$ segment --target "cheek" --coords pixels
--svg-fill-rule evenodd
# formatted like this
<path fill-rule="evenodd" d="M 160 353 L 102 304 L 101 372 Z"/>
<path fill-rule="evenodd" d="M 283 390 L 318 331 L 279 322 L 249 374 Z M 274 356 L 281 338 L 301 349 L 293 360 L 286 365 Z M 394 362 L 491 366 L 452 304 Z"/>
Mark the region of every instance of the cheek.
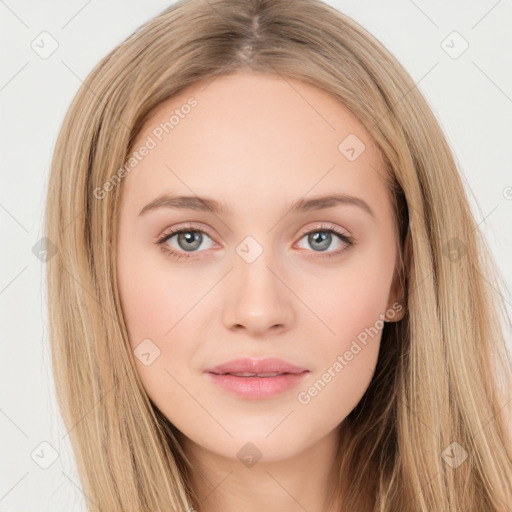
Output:
<path fill-rule="evenodd" d="M 322 417 L 325 423 L 333 428 L 347 416 L 359 402 L 366 391 L 373 376 L 378 358 L 383 324 L 383 294 L 376 293 L 375 286 L 363 286 L 360 281 L 358 286 L 352 289 L 349 285 L 345 292 L 328 294 L 329 301 L 319 302 L 318 316 L 324 319 L 332 332 L 316 338 L 315 348 L 314 352 L 319 355 L 311 376 L 298 392 L 297 400 L 310 415 Z M 348 278 L 344 283 L 351 284 Z"/>
<path fill-rule="evenodd" d="M 392 264 L 388 265 L 389 269 L 382 265 L 366 260 L 360 260 L 331 272 L 329 278 L 321 280 L 322 286 L 313 286 L 313 282 L 303 282 L 302 296 L 307 298 L 307 303 L 314 305 L 313 310 L 322 321 L 325 326 L 323 339 L 329 339 L 329 332 L 335 345 L 341 348 L 365 330 L 375 326 L 377 321 L 382 319 L 387 307 L 392 277 Z"/>
<path fill-rule="evenodd" d="M 180 319 L 185 317 L 204 292 L 204 286 L 200 286 L 187 271 L 181 271 L 171 270 L 164 260 L 165 256 L 158 254 L 158 258 L 148 258 L 148 254 L 132 251 L 119 259 L 119 287 L 122 306 L 129 332 L 132 345 L 136 345 L 142 339 L 148 337 L 163 340 L 172 336 L 174 331 L 179 328 Z"/>
<path fill-rule="evenodd" d="M 314 373 L 301 389 L 298 400 L 311 414 L 321 414 L 333 424 L 343 419 L 357 404 L 364 394 L 373 376 L 378 357 L 382 331 L 392 276 L 393 262 L 392 257 L 386 259 L 382 252 L 375 251 L 349 261 L 330 275 L 329 279 L 321 279 L 322 286 L 315 287 L 308 281 L 302 289 L 303 296 L 308 295 L 306 302 L 314 305 L 315 316 L 310 322 L 318 322 L 319 317 L 322 321 L 317 329 L 320 334 L 315 339 L 315 353 L 319 354 Z"/>
<path fill-rule="evenodd" d="M 195 338 L 189 334 L 198 328 L 197 312 L 201 309 L 200 299 L 214 283 L 200 282 L 187 270 L 171 270 L 167 261 L 160 255 L 158 261 L 136 251 L 124 252 L 118 260 L 118 279 L 122 308 L 138 373 L 149 396 L 157 404 L 174 403 L 183 402 L 184 397 L 180 393 L 180 382 L 186 382 L 192 372 L 193 355 L 198 348 L 195 343 Z M 138 355 L 150 353 L 146 358 Z"/>

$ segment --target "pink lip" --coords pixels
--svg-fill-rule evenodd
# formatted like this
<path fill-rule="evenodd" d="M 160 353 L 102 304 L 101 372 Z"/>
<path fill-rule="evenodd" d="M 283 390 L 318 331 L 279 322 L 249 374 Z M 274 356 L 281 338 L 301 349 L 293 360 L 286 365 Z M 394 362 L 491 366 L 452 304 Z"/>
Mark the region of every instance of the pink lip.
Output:
<path fill-rule="evenodd" d="M 309 371 L 282 360 L 274 358 L 259 360 L 247 358 L 239 358 L 218 366 L 204 370 L 216 384 L 235 395 L 250 399 L 265 399 L 279 394 L 297 385 Z M 265 377 L 251 376 L 244 377 L 232 375 L 228 373 L 277 373 L 281 375 Z"/>
<path fill-rule="evenodd" d="M 239 358 L 231 360 L 225 363 L 205 370 L 205 372 L 218 374 L 229 373 L 249 372 L 250 373 L 279 373 L 298 374 L 309 370 L 299 367 L 281 359 L 275 358 L 268 358 L 259 360 L 245 357 L 247 358 Z"/>
<path fill-rule="evenodd" d="M 212 378 L 214 383 L 226 390 L 239 396 L 249 399 L 263 399 L 272 397 L 281 393 L 297 385 L 309 371 L 305 371 L 300 374 L 283 374 L 273 377 L 238 377 L 230 374 L 220 375 L 212 373 L 207 374 Z"/>

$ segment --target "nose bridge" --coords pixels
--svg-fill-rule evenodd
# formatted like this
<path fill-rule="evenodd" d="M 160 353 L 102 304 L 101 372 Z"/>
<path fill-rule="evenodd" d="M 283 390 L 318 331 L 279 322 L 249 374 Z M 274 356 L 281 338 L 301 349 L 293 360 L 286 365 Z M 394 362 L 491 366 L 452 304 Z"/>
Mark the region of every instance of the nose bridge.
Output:
<path fill-rule="evenodd" d="M 247 237 L 236 248 L 236 253 L 234 257 L 234 267 L 230 277 L 229 287 L 232 293 L 228 293 L 228 299 L 224 305 L 223 318 L 226 327 L 243 326 L 250 331 L 264 331 L 275 326 L 288 327 L 292 319 L 292 305 L 290 301 L 290 292 L 281 280 L 283 276 L 279 276 L 279 266 L 274 255 L 274 251 L 269 247 L 265 247 L 252 237 Z"/>

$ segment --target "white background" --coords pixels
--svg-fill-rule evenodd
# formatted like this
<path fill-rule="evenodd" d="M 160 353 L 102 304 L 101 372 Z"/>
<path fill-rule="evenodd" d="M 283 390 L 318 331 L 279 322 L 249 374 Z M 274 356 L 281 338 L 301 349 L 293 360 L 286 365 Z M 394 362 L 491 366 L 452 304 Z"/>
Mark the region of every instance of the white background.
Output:
<path fill-rule="evenodd" d="M 0 267 L 1 348 L 0 361 L 0 512 L 82 511 L 86 500 L 81 491 L 70 448 L 55 402 L 50 370 L 44 287 L 44 265 L 32 252 L 32 248 L 42 237 L 42 220 L 50 160 L 58 131 L 64 115 L 81 82 L 100 59 L 139 26 L 172 3 L 164 0 L 129 1 L 55 0 L 48 2 L 0 0 L 2 59 L 0 70 L 1 152 L 0 216 L 2 244 Z M 341 0 L 327 2 L 353 18 L 378 38 L 403 64 L 427 99 L 439 119 L 476 201 L 472 203 L 476 218 L 487 237 L 509 291 L 512 283 L 512 175 L 511 169 L 512 69 L 510 59 L 512 48 L 512 2 L 508 0 L 451 1 L 393 0 L 382 2 L 375 0 Z M 446 53 L 440 43 L 455 30 L 469 43 L 469 48 L 455 60 Z M 42 59 L 30 45 L 44 30 L 58 41 L 58 48 L 48 59 Z M 47 441 L 57 452 L 57 460 L 47 469 L 43 469 L 33 460 L 49 460 L 50 448 L 39 443 Z M 511 291 L 505 294 L 508 310 L 512 312 Z M 460 41 L 444 43 L 460 48 Z"/>

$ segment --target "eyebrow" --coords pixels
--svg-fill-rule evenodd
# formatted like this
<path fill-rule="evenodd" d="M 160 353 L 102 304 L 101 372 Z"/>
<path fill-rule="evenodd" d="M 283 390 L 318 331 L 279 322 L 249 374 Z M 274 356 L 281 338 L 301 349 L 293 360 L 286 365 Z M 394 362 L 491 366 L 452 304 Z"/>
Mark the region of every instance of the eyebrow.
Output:
<path fill-rule="evenodd" d="M 232 214 L 228 207 L 223 203 L 210 198 L 195 196 L 174 196 L 165 194 L 152 201 L 142 208 L 139 216 L 153 210 L 161 208 L 184 209 L 199 211 L 206 211 L 221 215 L 228 215 Z M 351 205 L 359 207 L 373 217 L 376 216 L 368 204 L 362 199 L 355 196 L 344 194 L 334 194 L 330 195 L 319 196 L 307 199 L 302 198 L 289 205 L 288 209 L 292 212 L 303 212 L 312 211 L 329 208 L 339 205 Z"/>

